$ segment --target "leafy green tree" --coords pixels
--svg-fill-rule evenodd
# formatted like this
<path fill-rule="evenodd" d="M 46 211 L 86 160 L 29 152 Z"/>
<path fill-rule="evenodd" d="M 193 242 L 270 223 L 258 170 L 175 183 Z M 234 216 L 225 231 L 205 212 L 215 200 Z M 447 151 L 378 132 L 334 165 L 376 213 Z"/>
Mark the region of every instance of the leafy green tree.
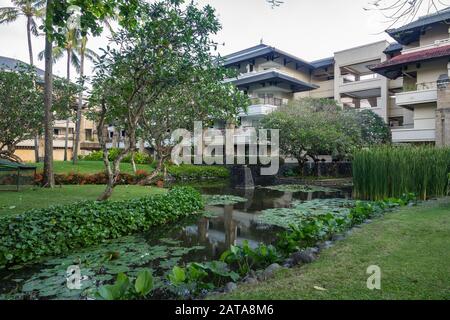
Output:
<path fill-rule="evenodd" d="M 112 193 L 120 173 L 120 163 L 125 156 L 136 149 L 136 141 L 144 136 L 150 141 L 161 141 L 168 133 L 160 133 L 156 130 L 168 130 L 190 121 L 194 115 L 207 112 L 184 104 L 188 102 L 198 106 L 207 105 L 204 101 L 210 87 L 215 90 L 208 92 L 213 94 L 223 78 L 221 71 L 217 71 L 217 63 L 211 55 L 211 48 L 215 45 L 211 40 L 211 35 L 216 33 L 221 28 L 210 5 L 200 9 L 194 4 L 179 0 L 162 0 L 151 4 L 142 3 L 136 13 L 139 23 L 123 29 L 114 34 L 112 44 L 100 60 L 92 90 L 91 105 L 94 110 L 92 114 L 98 125 L 99 139 L 103 149 L 105 166 L 109 178 L 107 188 L 99 200 L 108 199 Z M 108 152 L 103 128 L 107 124 L 114 124 L 117 130 L 126 132 L 127 142 L 125 147 L 112 164 L 108 161 Z M 179 118 L 189 114 L 185 121 Z M 166 154 L 160 149 L 161 155 Z M 220 73 L 208 74 L 215 71 Z M 146 130 L 150 131 L 143 135 Z"/>
<path fill-rule="evenodd" d="M 0 8 L 0 24 L 5 24 L 15 22 L 22 16 L 26 18 L 27 38 L 29 57 L 29 62 L 31 66 L 34 66 L 34 59 L 32 43 L 32 35 L 37 36 L 39 35 L 38 27 L 36 19 L 42 17 L 45 11 L 45 0 L 12 0 L 13 7 L 4 7 Z M 39 163 L 39 136 L 34 137 L 35 147 L 35 161 Z"/>
<path fill-rule="evenodd" d="M 309 160 L 318 161 L 320 155 L 330 155 L 339 160 L 350 158 L 354 149 L 377 144 L 390 143 L 389 129 L 381 117 L 370 111 L 351 110 L 351 111 L 342 110 L 334 100 L 305 98 L 282 107 L 263 119 L 262 126 L 269 129 L 280 129 L 280 151 L 286 156 L 296 158 L 301 168 Z"/>
<path fill-rule="evenodd" d="M 7 71 L 0 71 L 0 158 L 16 162 L 21 162 L 20 158 L 14 154 L 18 143 L 34 137 L 39 133 L 43 119 L 43 107 L 41 90 L 36 87 L 36 73 L 34 68 L 22 65 L 16 68 L 15 72 Z"/>
<path fill-rule="evenodd" d="M 15 70 L 9 71 L 0 71 L 0 158 L 6 159 L 17 162 L 21 162 L 20 158 L 14 154 L 18 143 L 32 138 L 42 132 L 43 112 L 43 99 L 41 82 L 37 77 L 35 68 L 25 65 L 19 65 Z M 63 79 L 56 79 L 53 94 L 53 98 L 55 102 L 53 111 L 54 119 L 64 119 L 67 115 L 67 110 L 66 106 L 70 103 L 74 103 L 74 99 L 78 91 L 78 87 Z"/>
<path fill-rule="evenodd" d="M 103 27 L 102 21 L 111 16 L 119 16 L 119 24 L 124 25 L 131 26 L 136 23 L 134 12 L 141 0 L 105 0 L 101 1 L 95 0 L 46 0 L 46 12 L 43 28 L 45 35 L 45 77 L 44 100 L 45 148 L 44 173 L 44 185 L 51 188 L 54 187 L 53 155 L 53 145 L 52 108 L 53 102 L 52 98 L 53 84 L 53 47 L 55 42 L 63 48 L 65 40 L 65 32 L 71 12 L 68 10 L 70 6 L 77 6 L 80 10 L 80 28 L 82 36 L 89 34 L 93 36 L 97 36 L 101 34 Z"/>

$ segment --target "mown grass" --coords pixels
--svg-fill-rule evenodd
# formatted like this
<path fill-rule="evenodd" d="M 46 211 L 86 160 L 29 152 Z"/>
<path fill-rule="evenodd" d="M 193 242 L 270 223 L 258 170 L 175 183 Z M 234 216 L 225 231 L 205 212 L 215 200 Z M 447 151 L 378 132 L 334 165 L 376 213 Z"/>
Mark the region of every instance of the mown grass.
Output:
<path fill-rule="evenodd" d="M 102 161 L 79 161 L 76 166 L 71 163 L 73 162 L 55 161 L 54 164 L 54 170 L 56 174 L 80 173 L 81 174 L 94 174 L 105 171 L 104 165 Z M 121 163 L 120 167 L 122 173 L 134 174 L 133 173 L 132 165 L 129 163 Z M 147 164 L 145 165 L 136 165 L 138 170 L 143 170 L 149 172 L 153 172 L 154 168 Z M 43 171 L 43 163 L 37 163 L 38 171 L 39 172 Z"/>
<path fill-rule="evenodd" d="M 73 185 L 68 186 L 57 187 L 54 189 L 42 189 L 40 188 L 24 190 L 19 192 L 0 192 L 0 216 L 10 215 L 23 212 L 30 209 L 39 208 L 45 208 L 54 205 L 63 205 L 85 200 L 96 200 L 105 188 L 103 185 Z M 167 190 L 154 187 L 148 187 L 129 185 L 131 186 L 117 186 L 111 199 L 112 201 L 116 201 L 144 197 L 149 195 L 165 193 Z"/>
<path fill-rule="evenodd" d="M 250 300 L 263 299 L 276 300 L 280 299 L 297 300 L 332 300 L 343 299 L 347 300 L 414 299 L 450 299 L 450 198 L 442 201 L 429 203 L 413 208 L 404 208 L 372 223 L 354 231 L 350 237 L 331 248 L 322 252 L 320 258 L 314 263 L 298 268 L 279 272 L 274 279 L 257 285 L 240 287 L 234 294 L 216 297 L 222 299 L 235 299 Z M 380 266 L 382 274 L 380 290 L 368 290 L 366 284 L 367 278 L 366 269 L 372 265 Z M 326 289 L 326 291 L 316 290 L 314 286 Z"/>

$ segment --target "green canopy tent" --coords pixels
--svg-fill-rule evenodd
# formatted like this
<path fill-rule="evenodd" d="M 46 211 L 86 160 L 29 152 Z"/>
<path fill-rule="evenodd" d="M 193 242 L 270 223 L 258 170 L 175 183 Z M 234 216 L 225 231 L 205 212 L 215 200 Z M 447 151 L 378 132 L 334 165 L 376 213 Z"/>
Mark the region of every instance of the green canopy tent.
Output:
<path fill-rule="evenodd" d="M 36 173 L 36 166 L 29 165 L 18 163 L 16 163 L 0 159 L 0 191 L 20 191 L 22 188 L 34 186 L 34 182 Z"/>

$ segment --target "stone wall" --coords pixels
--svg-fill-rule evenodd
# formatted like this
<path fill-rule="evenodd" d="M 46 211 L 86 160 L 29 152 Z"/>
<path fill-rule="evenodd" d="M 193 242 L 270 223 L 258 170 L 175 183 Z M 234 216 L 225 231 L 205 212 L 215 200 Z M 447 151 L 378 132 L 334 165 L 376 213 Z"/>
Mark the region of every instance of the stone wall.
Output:
<path fill-rule="evenodd" d="M 450 146 L 450 88 L 448 84 L 447 86 L 442 88 L 438 89 L 438 97 L 436 115 L 436 146 L 441 147 L 446 146 Z"/>

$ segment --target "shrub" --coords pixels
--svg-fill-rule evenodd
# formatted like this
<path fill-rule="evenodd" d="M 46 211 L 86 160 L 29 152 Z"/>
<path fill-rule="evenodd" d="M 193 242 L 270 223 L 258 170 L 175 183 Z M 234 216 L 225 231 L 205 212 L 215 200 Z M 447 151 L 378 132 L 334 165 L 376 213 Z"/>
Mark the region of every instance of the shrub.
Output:
<path fill-rule="evenodd" d="M 379 147 L 355 152 L 353 164 L 353 173 L 355 197 L 368 200 L 378 200 L 393 197 L 399 197 L 403 194 L 408 193 L 416 193 L 420 199 L 425 200 L 431 197 L 438 197 L 445 196 L 448 182 L 447 175 L 450 168 L 450 149 L 446 148 L 422 147 Z"/>
<path fill-rule="evenodd" d="M 0 265 L 9 264 L 15 264 L 33 261 L 45 256 L 62 254 L 74 249 L 96 245 L 106 240 L 146 231 L 153 227 L 163 225 L 193 214 L 204 208 L 201 196 L 195 189 L 185 187 L 172 189 L 168 194 L 118 202 L 98 202 L 90 201 L 29 211 L 14 217 L 5 217 L 0 219 Z"/>
<path fill-rule="evenodd" d="M 138 164 L 152 164 L 153 162 L 153 158 L 149 155 L 145 153 L 137 152 L 135 154 L 135 163 Z M 83 157 L 82 156 L 82 160 L 87 161 L 103 161 L 103 151 L 95 151 L 90 154 Z M 108 158 L 110 161 L 114 161 L 118 156 L 121 150 L 117 148 L 113 148 L 109 150 L 109 154 Z M 122 161 L 122 162 L 127 163 L 131 163 L 131 154 L 128 154 Z"/>
<path fill-rule="evenodd" d="M 168 167 L 168 173 L 173 177 L 178 180 L 191 180 L 214 179 L 218 179 L 227 178 L 231 175 L 226 167 L 218 166 L 205 166 L 187 165 L 183 165 L 177 166 L 173 165 Z"/>

